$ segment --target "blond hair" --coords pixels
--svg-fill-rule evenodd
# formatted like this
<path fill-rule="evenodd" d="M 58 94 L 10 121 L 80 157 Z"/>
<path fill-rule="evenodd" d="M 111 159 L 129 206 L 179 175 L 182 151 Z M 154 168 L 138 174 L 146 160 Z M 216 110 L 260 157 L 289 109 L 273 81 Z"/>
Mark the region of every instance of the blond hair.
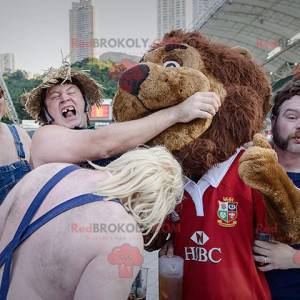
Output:
<path fill-rule="evenodd" d="M 106 197 L 107 200 L 118 198 L 122 201 L 124 207 L 133 217 L 143 232 L 144 235 L 148 234 L 157 225 L 155 231 L 147 245 L 149 245 L 158 233 L 166 216 L 174 210 L 176 205 L 181 201 L 183 193 L 183 178 L 181 166 L 167 149 L 161 146 L 157 146 L 148 149 L 139 147 L 126 153 L 105 167 L 100 167 L 93 164 L 96 169 L 110 172 L 111 176 L 97 186 L 95 193 Z"/>

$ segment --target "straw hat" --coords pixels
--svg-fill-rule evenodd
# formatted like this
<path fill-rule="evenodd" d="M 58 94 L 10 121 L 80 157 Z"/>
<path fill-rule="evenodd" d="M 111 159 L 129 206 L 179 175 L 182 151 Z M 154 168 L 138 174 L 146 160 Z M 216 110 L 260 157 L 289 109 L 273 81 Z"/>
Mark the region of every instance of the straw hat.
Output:
<path fill-rule="evenodd" d="M 63 66 L 58 69 L 51 68 L 44 77 L 42 83 L 38 87 L 34 88 L 31 92 L 23 94 L 21 97 L 21 101 L 25 106 L 26 111 L 30 114 L 31 117 L 42 124 L 48 123 L 43 113 L 42 114 L 43 102 L 43 94 L 45 90 L 51 87 L 59 84 L 64 85 L 62 84 L 70 83 L 74 82 L 74 84 L 79 83 L 84 91 L 85 97 L 90 107 L 95 104 L 99 105 L 101 104 L 102 94 L 102 87 L 95 80 L 88 76 L 85 72 L 72 69 L 69 65 Z"/>

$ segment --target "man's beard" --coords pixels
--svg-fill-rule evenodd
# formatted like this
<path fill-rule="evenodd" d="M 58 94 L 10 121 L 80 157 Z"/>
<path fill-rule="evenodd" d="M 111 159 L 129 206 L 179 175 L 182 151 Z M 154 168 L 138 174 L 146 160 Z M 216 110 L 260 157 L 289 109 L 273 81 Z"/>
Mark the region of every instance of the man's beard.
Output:
<path fill-rule="evenodd" d="M 278 131 L 277 126 L 277 122 L 276 122 L 273 127 L 272 130 L 273 141 L 275 145 L 279 147 L 281 150 L 286 151 L 289 143 L 290 138 L 289 137 L 285 139 L 281 137 Z"/>
<path fill-rule="evenodd" d="M 289 143 L 292 138 L 299 137 L 300 135 L 300 131 L 298 130 L 293 134 L 288 135 L 288 137 L 286 138 L 281 137 L 278 131 L 277 125 L 277 121 L 276 121 L 272 129 L 273 140 L 274 144 L 280 148 L 281 150 L 286 151 L 288 147 Z"/>

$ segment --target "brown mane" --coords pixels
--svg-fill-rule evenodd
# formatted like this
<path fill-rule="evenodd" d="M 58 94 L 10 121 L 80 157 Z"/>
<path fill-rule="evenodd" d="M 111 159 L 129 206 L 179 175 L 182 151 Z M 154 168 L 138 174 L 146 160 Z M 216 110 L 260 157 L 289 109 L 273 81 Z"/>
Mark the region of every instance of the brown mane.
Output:
<path fill-rule="evenodd" d="M 194 32 L 186 33 L 181 30 L 174 30 L 164 36 L 163 40 L 152 45 L 152 50 L 170 43 L 185 43 L 197 49 L 200 53 L 207 73 L 215 77 L 222 82 L 227 91 L 227 95 L 221 108 L 215 117 L 209 129 L 195 142 L 174 153 L 182 163 L 187 175 L 202 176 L 210 167 L 227 159 L 243 144 L 250 141 L 255 133 L 262 129 L 263 121 L 270 108 L 271 89 L 266 76 L 262 68 L 248 57 L 242 54 L 237 50 L 224 45 L 209 40 L 204 37 L 198 32 Z"/>

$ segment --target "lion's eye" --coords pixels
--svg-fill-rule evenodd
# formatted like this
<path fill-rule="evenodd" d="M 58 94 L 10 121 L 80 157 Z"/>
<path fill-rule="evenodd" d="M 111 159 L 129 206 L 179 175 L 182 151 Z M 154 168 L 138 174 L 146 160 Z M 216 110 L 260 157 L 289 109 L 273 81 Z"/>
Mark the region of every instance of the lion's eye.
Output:
<path fill-rule="evenodd" d="M 166 68 L 178 68 L 182 66 L 176 61 L 172 60 L 164 62 L 163 66 Z"/>

